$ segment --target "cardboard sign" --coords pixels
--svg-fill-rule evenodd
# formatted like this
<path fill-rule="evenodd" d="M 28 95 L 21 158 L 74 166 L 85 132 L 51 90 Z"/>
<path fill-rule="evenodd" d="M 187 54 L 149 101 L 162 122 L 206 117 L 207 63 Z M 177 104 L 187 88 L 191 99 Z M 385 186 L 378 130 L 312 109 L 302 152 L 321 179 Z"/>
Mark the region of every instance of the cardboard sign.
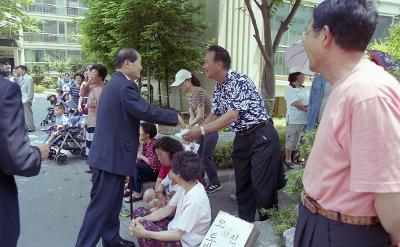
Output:
<path fill-rule="evenodd" d="M 201 244 L 200 247 L 253 247 L 259 235 L 259 231 L 255 227 L 254 225 L 238 218 L 223 211 L 219 211 L 217 216 L 206 235 Z"/>

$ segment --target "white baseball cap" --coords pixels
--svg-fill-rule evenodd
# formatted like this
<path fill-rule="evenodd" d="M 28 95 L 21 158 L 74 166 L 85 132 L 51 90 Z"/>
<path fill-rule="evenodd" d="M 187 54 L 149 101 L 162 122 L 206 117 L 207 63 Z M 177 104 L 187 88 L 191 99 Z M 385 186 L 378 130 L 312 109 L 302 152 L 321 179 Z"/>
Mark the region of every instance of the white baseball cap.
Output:
<path fill-rule="evenodd" d="M 185 80 L 192 78 L 192 77 L 191 73 L 188 70 L 182 69 L 178 71 L 175 76 L 175 81 L 170 86 L 172 87 L 181 85 Z"/>

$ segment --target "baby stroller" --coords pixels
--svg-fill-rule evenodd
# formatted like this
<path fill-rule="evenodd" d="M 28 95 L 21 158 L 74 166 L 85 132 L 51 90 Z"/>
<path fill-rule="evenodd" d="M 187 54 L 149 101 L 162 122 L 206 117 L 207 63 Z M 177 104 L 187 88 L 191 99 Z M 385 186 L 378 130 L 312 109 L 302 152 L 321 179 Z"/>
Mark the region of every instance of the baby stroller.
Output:
<path fill-rule="evenodd" d="M 40 125 L 43 126 L 47 126 L 45 125 L 52 124 L 52 126 L 55 122 L 54 107 L 56 104 L 56 96 L 54 95 L 49 95 L 47 98 L 48 101 L 50 101 L 50 104 L 51 106 L 47 108 L 48 113 L 47 114 L 45 118 L 41 123 Z"/>
<path fill-rule="evenodd" d="M 76 155 L 81 155 L 84 159 L 85 155 L 85 128 L 86 116 L 74 116 L 70 118 L 71 126 L 66 126 L 61 129 L 55 139 L 49 144 L 50 148 L 49 159 L 54 159 L 58 163 L 63 165 L 66 164 L 67 159 L 67 155 L 62 152 L 64 150 L 71 152 L 71 154 Z M 48 129 L 48 132 L 55 131 L 54 126 Z"/>

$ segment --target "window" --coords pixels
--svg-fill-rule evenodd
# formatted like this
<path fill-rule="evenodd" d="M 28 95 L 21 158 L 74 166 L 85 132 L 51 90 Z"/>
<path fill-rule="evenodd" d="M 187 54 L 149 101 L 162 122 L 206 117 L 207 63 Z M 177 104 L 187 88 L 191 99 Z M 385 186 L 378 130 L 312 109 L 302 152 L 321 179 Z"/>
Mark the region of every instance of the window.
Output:
<path fill-rule="evenodd" d="M 82 59 L 82 56 L 81 51 L 73 50 L 69 51 L 67 51 L 67 59 L 71 59 L 71 60 L 75 61 L 79 60 L 78 61 Z"/>
<path fill-rule="evenodd" d="M 67 34 L 71 35 L 75 35 L 79 33 L 79 31 L 78 24 L 70 22 L 68 22 L 67 25 Z"/>
<path fill-rule="evenodd" d="M 289 74 L 289 68 L 287 68 L 284 64 L 285 53 L 283 51 L 279 51 L 275 53 L 275 59 L 274 57 L 275 63 L 275 74 L 278 75 L 285 75 Z"/>
<path fill-rule="evenodd" d="M 59 22 L 59 34 L 65 34 L 65 22 Z"/>
<path fill-rule="evenodd" d="M 373 41 L 377 40 L 381 40 L 389 35 L 389 29 L 393 22 L 393 17 L 385 16 L 379 16 L 378 19 L 378 23 L 374 34 L 372 39 Z"/>
<path fill-rule="evenodd" d="M 43 25 L 43 32 L 45 33 L 58 34 L 58 30 L 57 29 L 58 23 L 55 21 L 46 21 Z"/>
<path fill-rule="evenodd" d="M 33 50 L 33 58 L 34 56 L 33 62 L 42 62 L 44 58 L 44 50 Z"/>

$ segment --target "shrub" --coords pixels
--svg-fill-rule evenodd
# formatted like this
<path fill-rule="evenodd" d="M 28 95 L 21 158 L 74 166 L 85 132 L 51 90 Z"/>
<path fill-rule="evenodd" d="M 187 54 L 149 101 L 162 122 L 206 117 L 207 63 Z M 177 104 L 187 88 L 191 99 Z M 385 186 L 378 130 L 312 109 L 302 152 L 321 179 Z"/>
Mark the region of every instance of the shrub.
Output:
<path fill-rule="evenodd" d="M 35 93 L 43 93 L 46 89 L 44 86 L 40 85 L 35 85 L 34 90 Z"/>
<path fill-rule="evenodd" d="M 214 162 L 217 168 L 233 168 L 232 155 L 233 141 L 225 141 L 223 142 L 219 142 L 216 147 L 214 154 Z"/>
<path fill-rule="evenodd" d="M 56 80 L 51 77 L 47 76 L 42 80 L 41 86 L 42 84 L 45 88 L 50 89 L 55 89 L 57 86 Z"/>
<path fill-rule="evenodd" d="M 275 233 L 279 235 L 282 235 L 284 231 L 294 226 L 295 226 L 297 219 L 298 215 L 296 210 L 297 206 L 297 205 L 292 203 L 279 208 L 279 210 L 275 208 L 266 210 L 267 209 L 262 209 L 260 210 L 261 214 L 266 215 L 268 215 L 271 219 L 273 223 L 274 228 L 273 228 Z"/>
<path fill-rule="evenodd" d="M 287 179 L 286 185 L 283 191 L 293 200 L 294 200 L 296 204 L 289 204 L 279 209 L 272 209 L 268 210 L 264 209 L 260 210 L 261 214 L 267 215 L 271 218 L 275 232 L 281 235 L 286 230 L 296 225 L 297 218 L 297 214 L 295 209 L 297 205 L 301 202 L 301 194 L 303 189 L 303 185 L 302 181 L 304 169 L 305 166 L 312 148 L 316 133 L 316 130 L 307 132 L 302 135 L 302 141 L 299 147 L 299 154 L 301 162 L 299 164 L 302 166 L 296 170 L 291 170 L 287 171 L 285 175 Z"/>

